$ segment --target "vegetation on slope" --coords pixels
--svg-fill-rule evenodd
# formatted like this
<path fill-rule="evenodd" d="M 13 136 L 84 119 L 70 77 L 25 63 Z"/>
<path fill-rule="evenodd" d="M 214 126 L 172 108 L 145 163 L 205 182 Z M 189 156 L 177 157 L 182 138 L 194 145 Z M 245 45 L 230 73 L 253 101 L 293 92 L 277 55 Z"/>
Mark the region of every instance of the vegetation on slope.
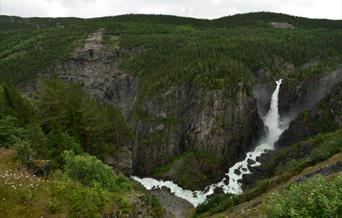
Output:
<path fill-rule="evenodd" d="M 75 155 L 70 152 L 65 153 L 65 166 L 63 171 L 57 171 L 48 177 L 42 178 L 35 176 L 30 169 L 15 160 L 16 154 L 13 150 L 0 148 L 0 193 L 1 197 L 0 214 L 5 217 L 80 217 L 85 217 L 124 216 L 135 213 L 140 210 L 149 210 L 150 215 L 156 217 L 160 216 L 161 210 L 156 200 L 151 196 L 141 190 L 130 181 L 122 175 L 118 174 L 113 175 L 112 170 L 94 157 L 86 154 L 79 155 Z"/>
<path fill-rule="evenodd" d="M 211 181 L 220 180 L 222 176 L 220 168 L 220 163 L 214 155 L 207 152 L 186 152 L 176 157 L 172 162 L 171 162 L 165 166 L 157 168 L 154 173 L 154 177 L 158 178 L 159 177 L 166 178 L 171 180 L 180 186 L 185 187 L 191 190 L 199 190 L 205 188 L 206 184 L 210 183 Z"/>
<path fill-rule="evenodd" d="M 342 152 L 342 129 L 340 129 L 335 132 L 319 134 L 309 139 L 282 150 L 278 150 L 273 156 L 275 160 L 265 163 L 271 165 L 270 169 L 273 169 L 274 174 L 268 178 L 263 179 L 257 182 L 255 186 L 251 187 L 241 195 L 237 196 L 232 196 L 231 194 L 214 196 L 215 197 L 197 208 L 197 215 L 206 214 L 203 216 L 211 215 L 222 212 L 244 202 L 249 201 L 254 198 L 277 186 L 282 183 L 287 182 L 292 177 L 298 174 L 306 168 L 328 159 L 336 153 Z M 307 150 L 308 145 L 311 152 L 304 154 L 303 150 Z"/>
<path fill-rule="evenodd" d="M 105 155 L 110 156 L 115 155 L 116 148 L 129 142 L 131 137 L 131 132 L 121 112 L 113 106 L 103 105 L 88 96 L 84 92 L 79 86 L 71 84 L 67 85 L 58 80 L 42 81 L 34 102 L 21 96 L 14 86 L 8 85 L 1 86 L 2 92 L 0 97 L 1 125 L 3 130 L 1 144 L 3 146 L 7 146 L 12 143 L 17 139 L 28 141 L 36 152 L 37 158 L 44 158 L 52 160 L 55 167 L 63 162 L 61 154 L 66 150 L 73 149 L 76 153 L 87 152 L 103 159 Z"/>
<path fill-rule="evenodd" d="M 0 214 L 6 217 L 81 217 L 125 216 L 129 214 L 142 213 L 156 218 L 162 214 L 158 201 L 143 191 L 127 178 L 90 154 L 95 154 L 99 159 L 107 155 L 115 156 L 116 147 L 123 144 L 130 138 L 130 131 L 120 111 L 111 106 L 102 105 L 89 97 L 76 85 L 67 85 L 57 80 L 42 82 L 37 96 L 34 102 L 22 96 L 15 87 L 7 84 L 0 86 L 0 193 L 1 197 Z M 34 174 L 44 174 L 45 178 L 39 178 Z"/>
<path fill-rule="evenodd" d="M 342 60 L 342 42 L 341 21 L 313 20 L 272 13 L 252 13 L 245 15 L 237 15 L 210 21 L 169 16 L 156 16 L 132 15 L 84 20 L 71 18 L 59 19 L 28 19 L 0 16 L 0 75 L 0 82 L 9 82 L 19 84 L 33 81 L 45 72 L 68 59 L 74 50 L 85 43 L 81 42 L 92 32 L 100 28 L 105 28 L 104 47 L 118 51 L 120 69 L 139 77 L 141 92 L 140 101 L 152 95 L 156 95 L 170 87 L 190 84 L 207 89 L 225 89 L 228 97 L 234 97 L 239 84 L 243 83 L 247 93 L 251 94 L 251 86 L 257 78 L 267 81 L 283 78 L 291 85 L 337 66 Z M 40 86 L 37 97 L 33 102 L 21 96 L 14 87 L 6 83 L 0 87 L 0 146 L 16 150 L 18 160 L 29 166 L 33 159 L 50 159 L 54 169 L 64 169 L 66 161 L 62 154 L 64 150 L 72 150 L 75 159 L 90 168 L 87 173 L 100 167 L 104 172 L 102 176 L 106 178 L 110 175 L 95 158 L 83 153 L 90 153 L 102 160 L 106 154 L 115 155 L 116 147 L 130 141 L 132 136 L 120 112 L 115 108 L 100 104 L 83 93 L 79 87 L 52 80 L 43 82 Z M 334 133 L 317 136 L 309 142 L 315 144 L 315 149 L 309 155 L 275 168 L 275 173 L 280 179 L 260 181 L 259 185 L 238 200 L 232 195 L 220 196 L 213 199 L 198 209 L 199 213 L 221 211 L 264 192 L 274 183 L 285 180 L 290 176 L 307 166 L 317 162 L 340 150 L 340 139 L 341 131 Z M 105 211 L 107 203 L 113 201 L 111 193 L 116 189 L 106 189 L 118 184 L 97 184 L 96 178 L 85 179 L 75 173 L 71 173 L 66 169 L 62 176 L 57 176 L 60 186 L 53 188 L 59 192 L 51 196 L 63 196 L 71 201 L 80 202 L 68 196 L 70 188 L 76 190 L 73 196 L 89 196 L 96 204 L 89 202 L 79 205 L 75 205 L 57 198 L 52 201 L 51 212 L 79 215 L 81 208 L 90 208 L 89 216 Z M 270 22 L 288 22 L 295 25 L 295 29 L 275 29 L 271 27 Z M 161 121 L 171 124 L 178 123 L 175 118 Z M 198 171 L 194 178 L 204 178 L 204 172 Z M 154 138 L 146 140 L 160 140 L 164 134 L 159 134 Z M 141 105 L 136 105 L 136 111 L 144 111 Z M 12 205 L 20 205 L 19 200 L 15 199 Z M 296 144 L 291 149 L 301 148 L 301 144 Z M 123 178 L 119 176 L 112 180 L 118 182 Z M 187 179 L 183 179 L 184 184 L 192 185 Z M 98 196 L 98 188 L 105 194 Z M 329 150 L 323 147 L 329 143 Z M 152 116 L 145 120 L 155 120 Z M 124 189 L 132 185 L 123 185 Z M 104 198 L 110 201 L 97 200 Z"/>
<path fill-rule="evenodd" d="M 9 80 L 17 83 L 33 79 L 39 74 L 68 58 L 76 45 L 90 33 L 101 27 L 105 28 L 107 36 L 114 36 L 119 38 L 120 51 L 122 62 L 120 66 L 123 70 L 136 74 L 143 82 L 143 90 L 150 92 L 174 85 L 190 82 L 212 89 L 222 88 L 224 86 L 234 86 L 239 82 L 249 83 L 254 73 L 261 70 L 273 73 L 265 75 L 266 79 L 273 79 L 279 77 L 285 64 L 294 65 L 296 73 L 282 76 L 295 78 L 314 73 L 307 70 L 303 72 L 299 68 L 307 62 L 316 61 L 322 64 L 332 58 L 341 58 L 341 32 L 338 28 L 341 21 L 313 20 L 280 14 L 266 13 L 250 13 L 252 14 L 237 15 L 210 21 L 168 16 L 131 15 L 84 20 L 71 18 L 59 19 L 28 19 L 1 17 L 0 21 L 12 28 L 5 28 L 0 30 L 0 38 L 2 42 L 0 48 L 0 70 L 2 74 L 1 80 Z M 296 29 L 290 30 L 273 29 L 269 23 L 274 21 L 297 23 Z M 37 29 L 36 25 L 47 27 Z"/>
<path fill-rule="evenodd" d="M 269 207 L 267 211 L 268 217 L 338 217 L 342 212 L 341 210 L 342 206 L 342 175 L 340 175 L 330 181 L 324 178 L 319 176 L 302 183 L 297 184 L 295 183 L 288 186 L 283 190 L 281 192 L 271 196 L 268 202 Z"/>

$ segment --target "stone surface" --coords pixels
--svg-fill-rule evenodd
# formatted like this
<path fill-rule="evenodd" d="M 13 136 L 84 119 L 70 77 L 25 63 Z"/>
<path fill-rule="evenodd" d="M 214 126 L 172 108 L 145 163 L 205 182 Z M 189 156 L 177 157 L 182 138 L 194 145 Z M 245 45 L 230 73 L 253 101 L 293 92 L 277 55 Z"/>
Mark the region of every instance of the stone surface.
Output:
<path fill-rule="evenodd" d="M 271 24 L 273 28 L 280 29 L 293 29 L 296 27 L 292 24 L 288 23 L 276 22 L 272 22 Z"/>
<path fill-rule="evenodd" d="M 284 147 L 306 139 L 312 136 L 321 132 L 333 131 L 342 126 L 342 81 L 332 88 L 332 92 L 322 99 L 319 104 L 317 104 L 312 108 L 299 115 L 297 119 L 292 122 L 289 127 L 282 135 L 276 145 L 279 147 Z M 342 71 L 340 71 L 340 72 L 342 76 Z"/>
<path fill-rule="evenodd" d="M 164 189 L 152 190 L 151 193 L 158 198 L 163 207 L 166 211 L 167 212 L 164 216 L 164 218 L 172 218 L 170 217 L 179 218 L 183 218 L 188 217 L 187 213 L 189 209 L 193 208 L 193 206 L 188 202 L 187 201 L 177 197 L 171 193 L 170 194 L 169 190 L 162 188 Z"/>
<path fill-rule="evenodd" d="M 50 173 L 51 169 L 51 162 L 48 160 L 33 160 L 30 165 L 30 167 L 35 175 L 42 176 L 46 176 Z"/>
<path fill-rule="evenodd" d="M 115 105 L 122 110 L 134 132 L 137 140 L 128 146 L 132 154 L 120 153 L 120 147 L 118 155 L 124 156 L 120 161 L 115 160 L 117 166 L 127 172 L 132 172 L 141 176 L 151 174 L 155 168 L 167 164 L 176 156 L 188 150 L 209 152 L 215 154 L 217 159 L 222 161 L 222 175 L 227 168 L 243 156 L 245 152 L 253 146 L 263 130 L 263 124 L 256 111 L 256 100 L 249 94 L 245 83 L 238 84 L 234 89 L 227 87 L 221 90 L 209 90 L 187 83 L 177 86 L 172 86 L 145 99 L 139 95 L 139 80 L 132 75 L 120 71 L 116 65 L 119 58 L 119 48 L 105 49 L 101 46 L 102 35 L 103 29 L 100 29 L 89 37 L 84 47 L 75 51 L 73 55 L 66 63 L 58 65 L 42 76 L 44 78 L 50 78 L 56 76 L 66 82 L 71 82 L 79 84 L 89 93 L 101 101 Z M 140 118 L 132 115 L 134 106 L 149 115 L 147 118 Z M 133 172 L 128 166 L 133 163 Z M 234 94 L 229 96 L 225 93 L 230 92 Z M 125 158 L 131 158 L 124 162 Z"/>
<path fill-rule="evenodd" d="M 317 175 L 328 176 L 332 174 L 337 173 L 342 171 L 342 162 L 339 161 L 326 167 L 321 168 L 310 173 L 306 174 L 295 180 L 297 182 L 303 182 Z"/>

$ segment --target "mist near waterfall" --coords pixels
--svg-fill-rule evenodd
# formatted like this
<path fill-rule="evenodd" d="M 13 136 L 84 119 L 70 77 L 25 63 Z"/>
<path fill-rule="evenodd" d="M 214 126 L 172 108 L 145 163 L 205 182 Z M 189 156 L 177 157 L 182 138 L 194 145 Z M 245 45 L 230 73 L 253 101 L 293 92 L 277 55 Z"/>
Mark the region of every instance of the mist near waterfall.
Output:
<path fill-rule="evenodd" d="M 281 125 L 285 128 L 294 120 L 295 120 L 300 113 L 311 108 L 321 100 L 328 94 L 335 85 L 342 81 L 342 69 L 338 69 L 321 77 L 318 77 L 307 80 L 305 80 L 294 89 L 290 94 L 295 97 L 291 103 L 287 105 L 280 113 Z M 258 104 L 257 105 L 258 112 L 260 117 L 264 117 L 268 111 L 270 107 L 270 99 L 272 94 L 271 90 L 266 85 L 262 84 L 258 84 L 253 87 L 253 95 L 257 100 Z M 280 93 L 280 97 L 286 97 L 285 93 Z"/>

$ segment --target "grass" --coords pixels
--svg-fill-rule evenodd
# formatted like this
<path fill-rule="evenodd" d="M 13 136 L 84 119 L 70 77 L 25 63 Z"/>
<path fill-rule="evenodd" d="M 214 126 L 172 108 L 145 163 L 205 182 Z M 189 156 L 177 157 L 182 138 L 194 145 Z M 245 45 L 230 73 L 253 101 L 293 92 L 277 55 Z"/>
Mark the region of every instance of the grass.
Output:
<path fill-rule="evenodd" d="M 122 214 L 119 216 L 127 216 L 134 213 L 135 210 L 149 210 L 148 214 L 154 217 L 159 217 L 163 212 L 158 201 L 147 193 L 142 191 L 127 179 L 123 182 L 130 184 L 132 188 L 113 191 L 108 191 L 97 185 L 89 187 L 83 185 L 79 182 L 72 179 L 62 172 L 57 170 L 45 179 L 40 178 L 32 174 L 31 170 L 15 160 L 15 152 L 10 149 L 0 149 L 0 214 L 4 217 L 25 217 L 29 218 L 34 217 L 87 217 L 91 218 L 96 217 L 111 216 L 114 214 Z M 140 208 L 136 206 L 137 201 L 143 204 L 145 208 Z"/>
<path fill-rule="evenodd" d="M 200 206 L 196 214 L 202 217 L 209 215 L 214 215 L 224 211 L 228 211 L 236 205 L 243 205 L 254 199 L 262 199 L 265 193 L 278 188 L 290 181 L 293 177 L 297 178 L 305 172 L 312 171 L 322 166 L 322 162 L 328 165 L 337 161 L 341 161 L 342 143 L 342 129 L 337 130 L 337 131 L 330 133 L 319 134 L 305 141 L 296 144 L 284 150 L 278 152 L 278 155 L 284 155 L 283 159 L 289 155 L 289 150 L 293 153 L 298 154 L 302 148 L 301 146 L 309 145 L 313 146 L 312 151 L 295 159 L 289 158 L 291 160 L 284 163 L 274 166 L 274 175 L 269 178 L 262 179 L 254 186 L 245 191 L 242 195 L 238 196 L 238 200 L 228 204 L 224 202 L 232 198 L 230 194 L 223 196 L 218 196 Z M 277 161 L 281 160 L 281 156 L 279 156 L 273 160 Z M 339 153 L 338 157 L 333 155 Z"/>
<path fill-rule="evenodd" d="M 295 180 L 305 175 L 327 166 L 334 164 L 337 162 L 342 161 L 342 151 L 327 160 L 315 165 L 306 168 L 301 172 L 293 177 L 289 180 L 284 180 L 277 184 L 273 184 L 267 187 L 263 192 L 259 193 L 252 197 L 246 200 L 242 200 L 238 196 L 238 201 L 232 205 L 223 203 L 224 199 L 218 202 L 223 202 L 218 206 L 214 206 L 209 209 L 196 214 L 195 217 L 233 217 L 231 218 L 240 217 L 246 218 L 253 217 L 273 217 L 268 215 L 271 205 L 274 206 L 270 200 L 281 192 L 286 192 L 289 186 L 293 185 Z M 326 177 L 327 182 L 329 182 L 338 176 L 341 176 L 341 173 L 336 173 Z M 207 204 L 200 206 L 206 208 Z M 227 200 L 229 199 L 229 196 L 226 196 Z M 215 197 L 212 201 L 215 202 Z M 304 204 L 302 208 L 305 208 Z M 220 199 L 220 197 L 217 198 Z"/>
<path fill-rule="evenodd" d="M 49 196 L 48 185 L 49 181 L 43 180 L 35 176 L 27 169 L 22 167 L 18 162 L 14 161 L 14 151 L 7 149 L 0 149 L 0 194 L 1 198 L 0 209 L 0 213 L 5 217 L 39 217 L 44 215 L 44 210 L 47 206 Z"/>

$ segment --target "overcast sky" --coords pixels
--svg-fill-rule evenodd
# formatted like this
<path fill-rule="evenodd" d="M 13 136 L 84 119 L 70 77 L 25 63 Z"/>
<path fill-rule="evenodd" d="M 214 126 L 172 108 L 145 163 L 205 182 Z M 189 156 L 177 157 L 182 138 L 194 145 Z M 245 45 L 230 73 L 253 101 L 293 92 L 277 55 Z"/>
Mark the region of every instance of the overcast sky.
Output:
<path fill-rule="evenodd" d="M 342 0 L 0 0 L 1 4 L 0 14 L 28 17 L 36 16 L 45 17 L 63 17 L 70 16 L 87 18 L 132 13 L 157 14 L 167 14 L 191 17 L 204 18 L 216 18 L 239 13 L 261 11 L 266 11 L 279 12 L 288 14 L 314 18 L 342 19 Z"/>

